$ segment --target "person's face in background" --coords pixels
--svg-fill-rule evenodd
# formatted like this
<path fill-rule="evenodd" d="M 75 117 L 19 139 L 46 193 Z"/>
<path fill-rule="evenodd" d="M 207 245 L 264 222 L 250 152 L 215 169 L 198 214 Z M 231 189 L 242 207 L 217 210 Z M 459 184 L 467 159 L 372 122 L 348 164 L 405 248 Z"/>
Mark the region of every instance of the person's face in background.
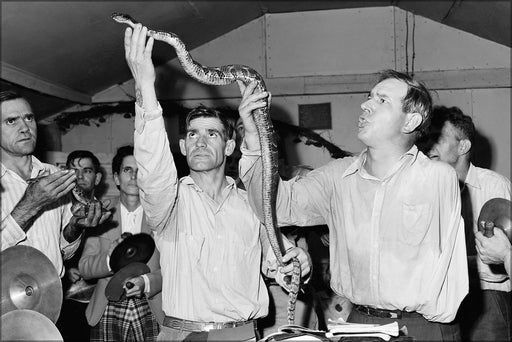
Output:
<path fill-rule="evenodd" d="M 90 158 L 74 158 L 71 162 L 68 168 L 74 170 L 77 178 L 76 182 L 79 187 L 83 190 L 86 195 L 92 196 L 94 192 L 95 187 L 101 182 L 102 175 L 100 171 L 95 169 L 93 162 Z"/>
<path fill-rule="evenodd" d="M 118 187 L 122 195 L 139 196 L 139 188 L 137 184 L 137 178 L 138 168 L 135 159 L 133 155 L 128 155 L 130 156 L 125 156 L 121 164 L 119 173 L 114 173 L 114 182 Z"/>
<path fill-rule="evenodd" d="M 437 142 L 433 145 L 428 154 L 429 158 L 447 163 L 454 168 L 460 156 L 459 151 L 460 143 L 462 139 L 460 138 L 457 129 L 448 121 L 444 123 L 441 133 Z"/>

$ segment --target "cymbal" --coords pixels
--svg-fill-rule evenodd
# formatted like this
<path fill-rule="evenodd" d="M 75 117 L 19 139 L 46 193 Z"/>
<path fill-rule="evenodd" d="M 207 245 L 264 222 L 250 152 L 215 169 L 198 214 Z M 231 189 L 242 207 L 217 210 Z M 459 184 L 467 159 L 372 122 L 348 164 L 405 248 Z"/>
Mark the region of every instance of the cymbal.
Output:
<path fill-rule="evenodd" d="M 145 274 L 150 272 L 150 268 L 144 263 L 138 262 L 133 262 L 124 267 L 114 274 L 114 275 L 110 280 L 105 289 L 105 295 L 108 299 L 113 301 L 117 301 L 121 300 L 125 298 L 125 292 L 123 286 L 126 280 L 140 275 Z"/>
<path fill-rule="evenodd" d="M 155 247 L 155 243 L 153 239 L 149 234 L 139 233 L 130 236 L 124 239 L 120 244 L 116 246 L 111 255 L 109 264 L 112 270 L 116 272 L 131 263 L 136 262 L 147 263 L 153 254 Z"/>
<path fill-rule="evenodd" d="M 91 298 L 96 286 L 96 283 L 88 283 L 83 278 L 71 285 L 64 295 L 65 299 L 72 300 L 83 303 L 89 303 L 90 299 Z"/>
<path fill-rule="evenodd" d="M 19 245 L 5 249 L 1 254 L 1 291 L 2 295 L 1 310 L 2 314 L 19 309 L 25 309 L 37 311 L 47 317 L 55 323 L 59 316 L 63 298 L 61 281 L 56 269 L 49 259 L 40 251 L 32 247 Z"/>
<path fill-rule="evenodd" d="M 510 241 L 512 242 L 512 216 L 511 218 L 512 205 L 512 201 L 502 198 L 494 198 L 489 200 L 483 205 L 478 218 L 478 228 L 485 236 L 489 237 L 493 235 L 492 228 L 495 227 L 502 229 L 505 233 Z M 480 223 L 483 221 L 487 222 L 487 227 L 486 227 Z"/>
<path fill-rule="evenodd" d="M 63 341 L 63 338 L 54 323 L 44 315 L 36 311 L 32 310 L 21 309 L 8 312 L 1 316 L 1 327 L 2 327 L 0 335 L 2 341 Z"/>

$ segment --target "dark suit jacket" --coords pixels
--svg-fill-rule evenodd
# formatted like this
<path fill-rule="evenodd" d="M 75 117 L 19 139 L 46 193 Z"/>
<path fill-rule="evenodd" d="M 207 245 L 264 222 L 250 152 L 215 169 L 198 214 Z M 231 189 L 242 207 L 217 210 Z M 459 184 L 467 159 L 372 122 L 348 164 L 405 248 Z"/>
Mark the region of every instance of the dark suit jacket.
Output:
<path fill-rule="evenodd" d="M 122 232 L 121 227 L 120 204 L 117 200 L 112 219 L 96 229 L 98 234 L 93 233 L 87 237 L 82 255 L 79 262 L 79 271 L 84 279 L 99 279 L 95 290 L 86 309 L 86 317 L 89 325 L 94 326 L 97 324 L 105 311 L 108 301 L 105 295 L 105 289 L 114 272 L 108 270 L 107 259 L 107 254 L 112 242 L 120 238 Z M 152 272 L 147 274 L 150 281 L 150 292 L 147 296 L 150 307 L 158 322 L 162 324 L 164 315 L 162 310 L 161 299 L 162 280 L 159 263 L 160 255 L 155 247 L 155 251 L 147 264 Z M 142 226 L 141 233 L 146 233 L 153 236 L 147 225 L 145 215 L 142 221 Z"/>

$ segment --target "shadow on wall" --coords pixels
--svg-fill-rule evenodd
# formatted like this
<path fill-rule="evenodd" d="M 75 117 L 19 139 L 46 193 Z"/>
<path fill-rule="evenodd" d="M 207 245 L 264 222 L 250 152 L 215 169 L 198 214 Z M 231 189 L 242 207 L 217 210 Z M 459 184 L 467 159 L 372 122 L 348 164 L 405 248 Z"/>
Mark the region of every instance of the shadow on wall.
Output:
<path fill-rule="evenodd" d="M 474 165 L 480 167 L 490 169 L 493 161 L 493 149 L 490 140 L 486 137 L 481 134 L 478 130 L 476 130 L 474 139 L 472 157 L 472 161 Z"/>

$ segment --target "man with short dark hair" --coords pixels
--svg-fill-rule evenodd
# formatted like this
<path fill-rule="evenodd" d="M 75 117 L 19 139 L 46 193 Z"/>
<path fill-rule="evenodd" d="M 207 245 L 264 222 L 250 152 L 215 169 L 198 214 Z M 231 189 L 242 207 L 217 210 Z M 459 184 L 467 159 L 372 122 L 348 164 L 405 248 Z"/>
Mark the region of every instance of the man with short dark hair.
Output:
<path fill-rule="evenodd" d="M 63 263 L 66 269 L 66 276 L 63 280 L 64 299 L 62 305 L 61 313 L 56 324 L 65 340 L 80 341 L 89 340 L 89 335 L 90 329 L 85 316 L 85 309 L 90 298 L 80 298 L 80 300 L 66 298 L 67 294 L 75 288 L 79 288 L 83 286 L 93 286 L 95 283 L 88 283 L 83 279 L 78 269 L 78 265 L 83 249 L 86 236 L 82 236 L 82 241 L 74 256 Z M 75 150 L 68 154 L 65 165 L 68 170 L 74 170 L 76 177 L 76 184 L 81 190 L 83 197 L 91 201 L 96 200 L 95 194 L 95 190 L 102 180 L 102 174 L 98 158 L 91 152 L 87 150 Z"/>
<path fill-rule="evenodd" d="M 94 199 L 95 189 L 100 183 L 102 179 L 102 174 L 98 158 L 91 152 L 87 150 L 76 150 L 67 155 L 66 166 L 67 169 L 74 170 L 77 178 L 77 184 L 83 192 L 85 197 L 89 199 Z"/>
<path fill-rule="evenodd" d="M 358 124 L 358 137 L 367 147 L 360 155 L 334 160 L 296 180 L 279 182 L 276 213 L 280 224 L 307 226 L 327 224 L 329 228 L 331 287 L 336 293 L 349 299 L 354 304 L 348 322 L 382 324 L 397 321 L 400 326 L 406 325 L 410 335 L 419 340 L 455 340 L 459 337 L 456 325 L 446 324 L 453 321 L 460 303 L 467 293 L 468 281 L 463 226 L 460 214 L 460 196 L 456 174 L 450 167 L 430 160 L 416 148 L 415 142 L 428 125 L 432 103 L 428 89 L 404 73 L 388 70 L 383 72 L 361 107 Z M 265 105 L 266 93 L 257 93 L 254 85 L 242 86 L 243 98 L 238 111 L 244 123 L 245 134 L 240 165 L 240 174 L 251 198 L 251 204 L 261 214 L 262 193 L 261 150 L 252 111 Z"/>
<path fill-rule="evenodd" d="M 470 286 L 469 294 L 464 300 L 459 310 L 458 316 L 461 326 L 462 340 L 467 341 L 509 341 L 512 337 L 511 319 L 512 315 L 511 302 L 512 303 L 510 274 L 491 265 L 487 265 L 490 260 L 481 255 L 475 245 L 475 237 L 479 240 L 480 246 L 485 243 L 487 253 L 495 246 L 500 248 L 500 255 L 503 259 L 507 254 L 507 249 L 502 245 L 508 241 L 501 230 L 493 229 L 498 236 L 489 241 L 479 231 L 478 226 L 482 224 L 477 221 L 483 205 L 492 198 L 504 198 L 510 201 L 511 195 L 511 184 L 509 179 L 491 170 L 477 167 L 471 163 L 471 154 L 474 141 L 475 129 L 472 118 L 464 114 L 460 108 L 440 106 L 434 109 L 430 131 L 430 136 L 434 143 L 428 152 L 431 159 L 438 160 L 448 164 L 456 171 L 461 188 L 462 204 L 462 215 L 464 219 L 469 270 Z M 510 257 L 510 248 L 507 255 Z"/>
<path fill-rule="evenodd" d="M 103 226 L 97 235 L 88 237 L 79 264 L 80 272 L 85 279 L 99 279 L 86 311 L 87 320 L 91 328 L 91 341 L 119 341 L 148 342 L 155 341 L 159 330 L 158 323 L 162 321 L 161 298 L 160 294 L 162 283 L 159 262 L 159 253 L 156 249 L 147 264 L 151 272 L 126 280 L 135 285 L 131 288 L 125 287 L 126 298 L 116 301 L 108 300 L 105 293 L 106 288 L 114 273 L 110 266 L 110 257 L 113 251 L 127 236 L 143 233 L 153 236 L 148 225 L 140 200 L 137 181 L 138 169 L 133 154 L 133 145 L 119 147 L 112 161 L 112 170 L 114 181 L 119 191 L 119 198 L 116 202 L 112 222 Z M 141 246 L 138 252 L 143 251 Z"/>
<path fill-rule="evenodd" d="M 162 115 L 162 109 L 157 100 L 155 86 L 155 70 L 151 58 L 153 38 L 149 38 L 146 44 L 147 28 L 137 23 L 134 29 L 128 28 L 125 33 L 126 60 L 134 78 L 137 98 L 134 139 L 136 161 L 139 168 L 139 183 L 141 190 L 141 200 L 150 225 L 156 232 L 156 242 L 161 254 L 163 310 L 166 314 L 159 336 L 160 341 L 202 340 L 225 340 L 247 341 L 256 339 L 254 320 L 268 313 L 268 294 L 260 271 L 262 254 L 266 261 L 274 257 L 264 249 L 263 240 L 266 234 L 260 222 L 251 209 L 245 191 L 237 188 L 234 179 L 225 175 L 226 157 L 232 154 L 236 145 L 233 139 L 233 127 L 219 111 L 203 107 L 196 108 L 189 112 L 186 121 L 186 134 L 179 142 L 181 154 L 185 154 L 191 175 L 178 179 L 176 167 L 171 153 Z M 296 256 L 301 264 L 302 274 L 307 275 L 311 268 L 305 251 L 288 243 L 286 247 L 291 247 L 283 258 L 286 263 Z M 280 275 L 291 274 L 293 265 L 288 265 L 281 269 Z"/>
<path fill-rule="evenodd" d="M 1 113 L 1 183 L 2 187 L 1 198 L 1 219 L 1 250 L 17 245 L 25 245 L 33 247 L 44 253 L 54 265 L 61 278 L 64 274 L 63 260 L 72 257 L 80 243 L 80 238 L 85 228 L 93 227 L 103 222 L 110 216 L 110 212 L 102 210 L 102 204 L 98 201 L 92 201 L 87 206 L 87 214 L 83 217 L 79 212 L 72 213 L 70 199 L 65 197 L 75 186 L 76 174 L 68 170 L 60 170 L 55 166 L 41 162 L 33 155 L 37 137 L 37 128 L 34 114 L 28 101 L 19 94 L 12 91 L 4 91 L 0 93 Z"/>

